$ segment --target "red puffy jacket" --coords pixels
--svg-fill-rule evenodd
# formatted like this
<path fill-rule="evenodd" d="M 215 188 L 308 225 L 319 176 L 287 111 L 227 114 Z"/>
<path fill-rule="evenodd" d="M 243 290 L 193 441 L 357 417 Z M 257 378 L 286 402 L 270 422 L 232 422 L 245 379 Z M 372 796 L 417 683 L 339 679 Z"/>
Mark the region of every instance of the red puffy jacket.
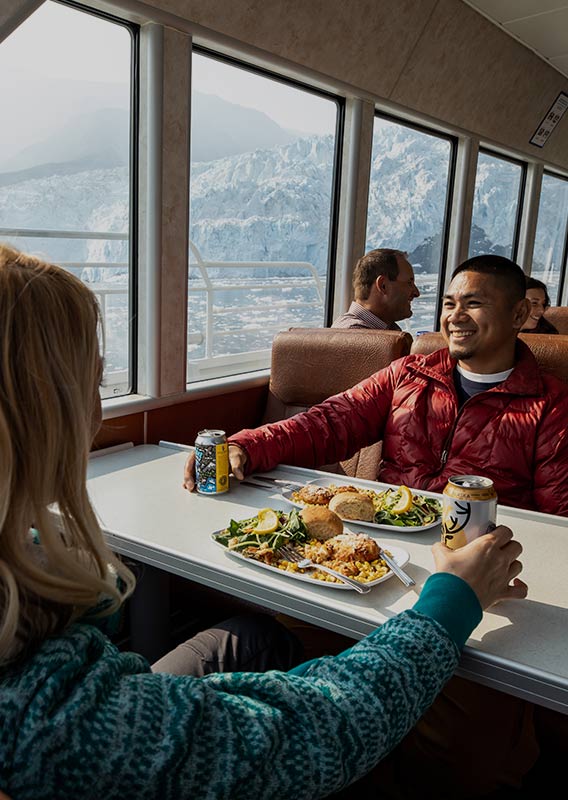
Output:
<path fill-rule="evenodd" d="M 492 478 L 501 504 L 568 516 L 568 385 L 540 370 L 529 348 L 518 340 L 516 366 L 508 379 L 498 386 L 474 396 L 459 408 L 453 377 L 454 362 L 445 348 L 427 356 L 412 355 L 398 360 L 352 388 L 294 417 L 252 430 L 245 430 L 229 438 L 229 442 L 241 446 L 248 454 L 247 473 L 269 470 L 282 463 L 311 467 L 337 462 L 351 456 L 364 446 L 383 440 L 382 459 L 377 479 L 394 485 L 405 484 L 415 488 L 441 492 L 449 477 L 460 474 L 479 474 Z"/>

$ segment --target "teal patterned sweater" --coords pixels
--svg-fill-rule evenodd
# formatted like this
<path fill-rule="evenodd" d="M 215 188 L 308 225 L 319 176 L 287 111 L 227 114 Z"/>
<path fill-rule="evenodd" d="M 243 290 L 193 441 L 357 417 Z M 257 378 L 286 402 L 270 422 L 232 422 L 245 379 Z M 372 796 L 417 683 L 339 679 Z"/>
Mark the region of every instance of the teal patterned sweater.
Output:
<path fill-rule="evenodd" d="M 415 607 L 387 621 L 383 626 L 339 656 L 319 658 L 287 672 L 214 674 L 200 679 L 151 673 L 148 663 L 138 655 L 120 652 L 96 626 L 79 622 L 63 634 L 47 640 L 25 664 L 0 673 L 0 787 L 15 800 L 185 800 L 282 800 L 326 797 L 363 774 L 393 748 L 424 712 L 452 674 L 458 662 L 460 649 L 482 615 L 478 601 L 470 587 L 454 575 L 438 574 L 429 578 Z"/>

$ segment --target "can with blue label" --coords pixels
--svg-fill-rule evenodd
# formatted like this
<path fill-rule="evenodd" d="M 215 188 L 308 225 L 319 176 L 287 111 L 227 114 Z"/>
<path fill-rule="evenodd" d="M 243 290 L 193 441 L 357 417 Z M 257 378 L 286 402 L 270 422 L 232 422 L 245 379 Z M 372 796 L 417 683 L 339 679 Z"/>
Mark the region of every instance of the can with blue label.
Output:
<path fill-rule="evenodd" d="M 229 488 L 229 471 L 228 446 L 225 432 L 221 430 L 211 430 L 207 429 L 199 432 L 195 442 L 195 458 L 196 488 L 199 493 L 212 495 L 226 492 Z"/>

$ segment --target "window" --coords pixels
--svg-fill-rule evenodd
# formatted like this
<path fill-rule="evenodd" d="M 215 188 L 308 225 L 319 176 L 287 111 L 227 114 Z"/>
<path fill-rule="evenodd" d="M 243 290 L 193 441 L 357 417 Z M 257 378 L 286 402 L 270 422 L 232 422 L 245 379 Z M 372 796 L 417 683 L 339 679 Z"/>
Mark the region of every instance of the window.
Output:
<path fill-rule="evenodd" d="M 480 150 L 478 159 L 469 250 L 469 257 L 490 253 L 516 259 L 518 232 L 525 178 L 525 166 L 519 162 L 496 156 Z"/>
<path fill-rule="evenodd" d="M 413 315 L 409 320 L 398 322 L 402 327 L 414 333 L 425 330 L 434 330 L 437 325 L 437 305 L 440 289 L 446 244 L 448 215 L 454 172 L 454 143 L 452 139 L 435 134 L 376 115 L 374 124 L 366 241 L 366 251 L 377 248 L 392 248 L 406 251 L 415 271 L 416 283 L 422 295 L 412 302 Z"/>
<path fill-rule="evenodd" d="M 566 264 L 566 248 L 568 229 L 568 180 L 545 172 L 543 177 L 531 272 L 531 276 L 546 283 L 552 304 L 560 303 L 561 276 Z"/>
<path fill-rule="evenodd" d="M 341 107 L 336 99 L 196 50 L 192 62 L 192 104 L 188 337 L 188 382 L 269 367 L 271 342 L 276 332 L 294 326 L 321 326 L 325 323 L 326 297 L 330 275 L 335 202 L 334 181 Z"/>
<path fill-rule="evenodd" d="M 130 373 L 132 332 L 129 327 L 131 294 L 130 205 L 131 185 L 131 64 L 134 49 L 132 29 L 116 21 L 53 2 L 46 2 L 0 45 L 0 93 L 3 110 L 3 123 L 0 127 L 0 238 L 21 249 L 63 266 L 89 284 L 100 300 L 105 326 L 105 370 L 101 392 L 103 397 L 127 394 L 132 384 Z"/>

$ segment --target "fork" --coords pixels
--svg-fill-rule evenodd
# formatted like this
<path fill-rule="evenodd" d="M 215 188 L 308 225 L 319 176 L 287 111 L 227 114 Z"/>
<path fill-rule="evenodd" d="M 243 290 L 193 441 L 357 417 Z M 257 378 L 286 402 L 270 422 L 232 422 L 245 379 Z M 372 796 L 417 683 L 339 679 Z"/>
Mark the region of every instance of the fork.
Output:
<path fill-rule="evenodd" d="M 359 593 L 364 594 L 370 592 L 371 588 L 360 582 L 350 578 L 331 568 L 317 563 L 303 556 L 290 545 L 284 545 L 279 548 L 278 553 L 283 556 L 287 561 L 297 563 L 299 569 L 318 569 L 336 577 Z"/>
<path fill-rule="evenodd" d="M 394 575 L 399 578 L 404 585 L 408 587 L 414 586 L 416 583 L 414 579 L 400 567 L 392 556 L 390 556 L 381 546 L 380 551 L 380 556 L 390 568 Z"/>

